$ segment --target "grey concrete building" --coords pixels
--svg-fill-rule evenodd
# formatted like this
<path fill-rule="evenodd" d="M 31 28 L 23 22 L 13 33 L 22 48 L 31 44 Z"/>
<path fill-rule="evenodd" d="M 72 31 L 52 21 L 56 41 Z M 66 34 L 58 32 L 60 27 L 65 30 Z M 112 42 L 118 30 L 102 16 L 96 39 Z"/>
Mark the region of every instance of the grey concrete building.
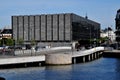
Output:
<path fill-rule="evenodd" d="M 100 32 L 99 34 L 100 28 L 100 24 L 94 21 L 90 20 L 86 17 L 86 18 L 80 16 L 72 13 L 65 13 L 61 14 L 50 14 L 32 15 L 28 15 L 16 16 L 12 16 L 12 21 L 13 39 L 17 40 L 22 39 L 25 41 L 23 42 L 29 42 L 34 39 L 38 44 L 43 44 L 47 45 L 51 43 L 53 44 L 60 45 L 65 45 L 69 44 L 74 41 L 78 41 L 80 39 L 86 39 L 99 38 L 100 36 Z"/>

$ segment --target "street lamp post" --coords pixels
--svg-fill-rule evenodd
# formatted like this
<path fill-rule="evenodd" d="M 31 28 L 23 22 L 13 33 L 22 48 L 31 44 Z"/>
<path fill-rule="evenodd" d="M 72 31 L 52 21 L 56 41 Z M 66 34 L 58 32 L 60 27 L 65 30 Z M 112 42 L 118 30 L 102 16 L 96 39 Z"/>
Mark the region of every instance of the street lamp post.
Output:
<path fill-rule="evenodd" d="M 2 46 L 4 46 L 4 37 L 2 33 Z"/>
<path fill-rule="evenodd" d="M 13 52 L 14 57 L 15 55 L 15 44 L 16 46 L 15 41 L 15 34 L 12 35 L 13 43 L 13 48 L 14 46 L 13 50 L 14 48 Z"/>
<path fill-rule="evenodd" d="M 31 45 L 32 47 L 32 27 L 30 30 L 31 33 L 30 37 L 31 35 Z M 31 55 L 32 57 L 32 50 L 33 52 L 32 48 L 31 46 Z"/>
<path fill-rule="evenodd" d="M 110 37 L 109 28 L 109 26 L 107 30 L 108 32 L 108 48 L 109 46 L 110 42 L 109 44 L 110 40 Z"/>
<path fill-rule="evenodd" d="M 13 40 L 14 42 L 14 51 L 13 55 L 15 56 L 15 40 Z"/>
<path fill-rule="evenodd" d="M 97 27 L 97 37 L 96 42 L 96 46 L 99 46 L 98 34 L 100 33 L 98 33 L 99 29 Z"/>

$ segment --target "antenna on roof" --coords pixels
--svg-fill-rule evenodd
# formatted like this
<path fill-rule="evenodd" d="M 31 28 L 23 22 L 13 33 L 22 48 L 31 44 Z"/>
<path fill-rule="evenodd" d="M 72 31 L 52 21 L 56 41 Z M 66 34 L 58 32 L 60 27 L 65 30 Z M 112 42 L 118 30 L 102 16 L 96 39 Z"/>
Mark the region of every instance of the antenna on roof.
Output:
<path fill-rule="evenodd" d="M 86 19 L 88 19 L 87 12 L 85 18 Z"/>

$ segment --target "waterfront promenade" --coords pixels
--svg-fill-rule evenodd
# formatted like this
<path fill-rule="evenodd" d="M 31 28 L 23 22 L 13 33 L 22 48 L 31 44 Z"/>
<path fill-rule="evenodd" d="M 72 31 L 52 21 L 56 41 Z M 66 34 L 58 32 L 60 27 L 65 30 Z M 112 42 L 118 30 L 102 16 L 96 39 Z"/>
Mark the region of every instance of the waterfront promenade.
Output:
<path fill-rule="evenodd" d="M 38 63 L 38 66 L 41 65 L 42 62 L 46 63 L 45 62 L 46 60 L 50 61 L 52 57 L 53 61 L 53 63 L 54 65 L 57 61 L 60 61 L 56 64 L 60 64 L 62 61 L 62 63 L 67 60 L 71 60 L 69 62 L 69 64 L 76 63 L 77 63 L 79 59 L 79 62 L 81 58 L 83 62 L 85 62 L 89 60 L 90 61 L 95 59 L 99 57 L 97 56 L 100 56 L 101 53 L 104 49 L 104 47 L 98 47 L 86 50 L 77 51 L 73 50 L 71 50 L 71 47 L 57 47 L 55 48 L 45 49 L 37 51 L 30 51 L 32 52 L 23 50 L 22 53 L 20 51 L 16 51 L 15 54 L 15 56 L 11 56 L 1 55 L 0 58 L 0 65 L 10 65 L 19 64 L 23 64 L 25 65 L 30 63 L 30 64 L 34 63 Z M 62 57 L 60 56 L 59 55 L 63 55 L 61 54 L 65 55 L 69 55 L 69 57 L 66 56 L 64 59 L 63 56 Z M 46 54 L 47 55 L 50 54 L 50 57 L 46 58 Z M 59 56 L 53 57 L 55 55 L 57 54 L 57 55 Z M 59 57 L 59 60 L 58 59 Z"/>
<path fill-rule="evenodd" d="M 104 51 L 103 57 L 109 57 L 116 58 L 120 58 L 120 50 L 110 50 L 112 51 L 108 50 L 110 51 Z"/>

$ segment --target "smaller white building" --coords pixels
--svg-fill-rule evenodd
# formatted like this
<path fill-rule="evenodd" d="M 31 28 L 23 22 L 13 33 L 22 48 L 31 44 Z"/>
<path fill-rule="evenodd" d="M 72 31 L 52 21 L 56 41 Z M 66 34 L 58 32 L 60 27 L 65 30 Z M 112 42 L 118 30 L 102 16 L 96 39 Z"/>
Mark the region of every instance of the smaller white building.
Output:
<path fill-rule="evenodd" d="M 107 37 L 111 40 L 109 41 L 115 42 L 115 38 L 116 38 L 114 31 L 111 29 L 112 30 L 106 29 L 105 30 L 101 30 L 100 37 L 105 38 L 103 37 Z"/>
<path fill-rule="evenodd" d="M 7 38 L 9 39 L 12 38 L 12 29 L 8 27 L 4 27 L 3 29 L 0 29 L 0 39 Z"/>

